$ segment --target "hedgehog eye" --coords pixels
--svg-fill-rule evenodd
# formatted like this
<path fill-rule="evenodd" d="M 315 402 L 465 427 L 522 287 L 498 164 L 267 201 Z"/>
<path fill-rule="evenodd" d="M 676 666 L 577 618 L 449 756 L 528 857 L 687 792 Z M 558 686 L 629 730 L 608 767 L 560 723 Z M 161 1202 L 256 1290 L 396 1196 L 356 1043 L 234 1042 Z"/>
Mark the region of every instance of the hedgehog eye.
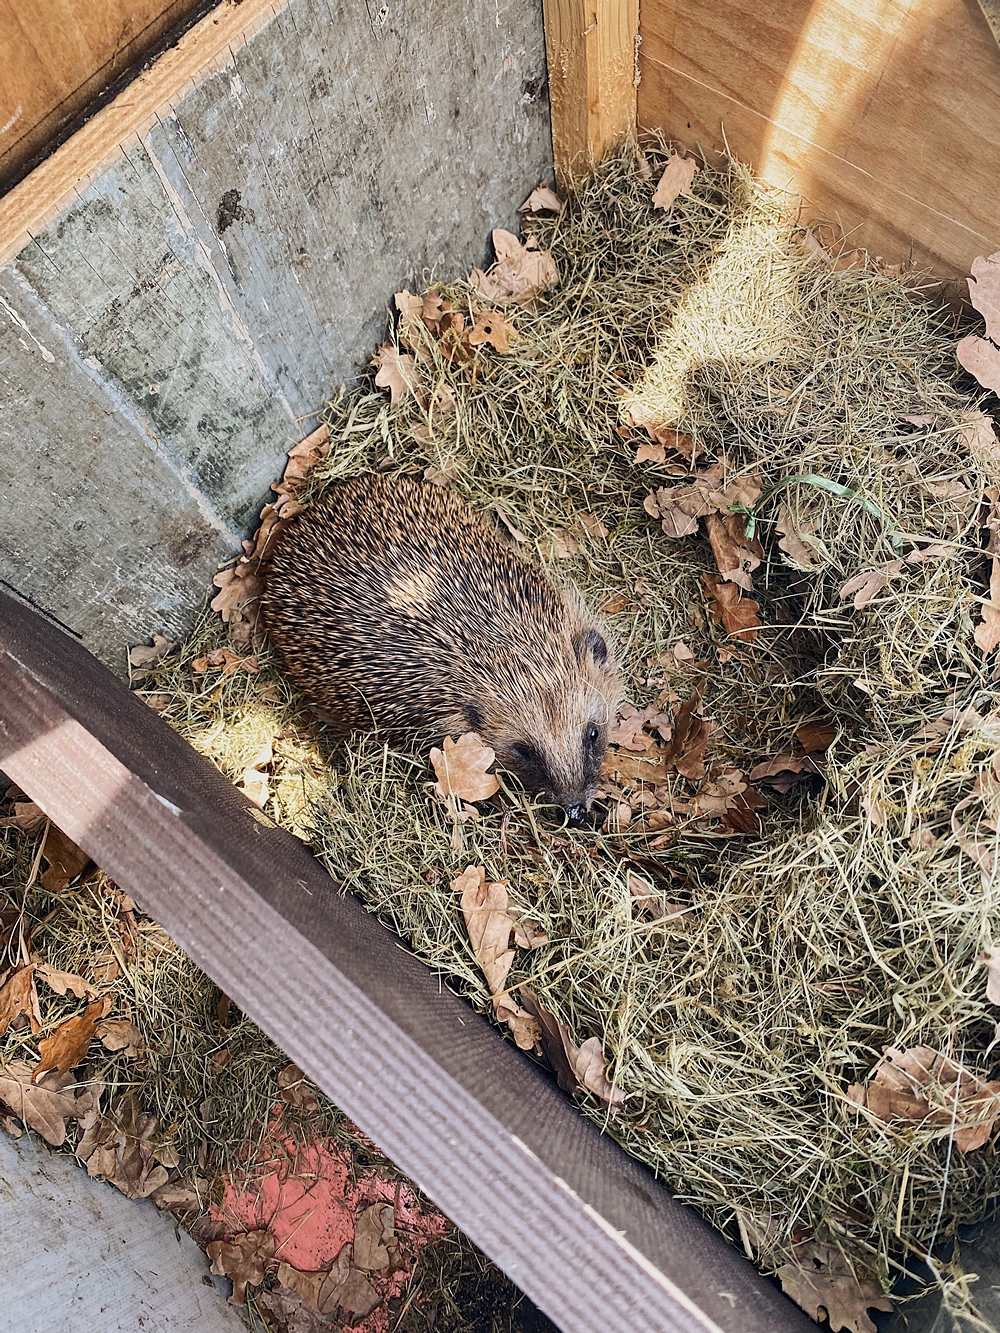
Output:
<path fill-rule="evenodd" d="M 590 724 L 585 731 L 585 743 L 590 747 L 594 747 L 597 743 L 600 737 L 600 732 L 598 727 L 594 724 Z"/>

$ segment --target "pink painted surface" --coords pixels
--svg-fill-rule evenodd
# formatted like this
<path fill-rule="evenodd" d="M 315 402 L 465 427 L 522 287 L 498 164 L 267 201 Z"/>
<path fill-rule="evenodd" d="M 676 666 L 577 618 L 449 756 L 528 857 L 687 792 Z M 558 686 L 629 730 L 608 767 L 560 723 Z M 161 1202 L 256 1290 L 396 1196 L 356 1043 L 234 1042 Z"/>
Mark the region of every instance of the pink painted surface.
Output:
<path fill-rule="evenodd" d="M 267 1228 L 275 1238 L 275 1257 L 304 1273 L 329 1268 L 345 1245 L 354 1241 L 356 1217 L 373 1202 L 396 1203 L 395 1228 L 403 1267 L 390 1275 L 371 1273 L 366 1277 L 383 1295 L 383 1303 L 355 1327 L 369 1333 L 387 1333 L 390 1317 L 386 1302 L 405 1288 L 421 1248 L 450 1231 L 448 1219 L 419 1200 L 410 1185 L 381 1178 L 376 1170 L 355 1171 L 350 1150 L 331 1140 L 313 1140 L 303 1143 L 271 1136 L 253 1164 L 237 1181 L 227 1177 L 222 1204 L 212 1208 L 212 1217 L 225 1222 L 233 1234 Z"/>

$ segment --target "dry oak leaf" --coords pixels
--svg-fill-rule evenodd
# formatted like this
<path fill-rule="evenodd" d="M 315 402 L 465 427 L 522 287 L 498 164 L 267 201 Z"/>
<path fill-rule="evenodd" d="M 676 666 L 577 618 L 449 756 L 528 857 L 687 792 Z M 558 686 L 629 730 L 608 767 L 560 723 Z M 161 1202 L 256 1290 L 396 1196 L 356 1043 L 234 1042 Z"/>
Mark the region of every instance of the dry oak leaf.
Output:
<path fill-rule="evenodd" d="M 13 969 L 0 986 L 0 1039 L 5 1035 L 12 1022 L 23 1015 L 28 1017 L 32 1032 L 37 1033 L 41 1027 L 41 1020 L 37 997 L 34 987 L 34 978 L 35 964 L 29 964 Z"/>
<path fill-rule="evenodd" d="M 541 553 L 545 559 L 570 559 L 578 554 L 580 547 L 578 539 L 571 533 L 564 530 L 555 529 L 541 542 Z"/>
<path fill-rule="evenodd" d="M 599 1037 L 590 1037 L 577 1047 L 567 1026 L 561 1023 L 543 1006 L 535 993 L 528 986 L 520 986 L 519 993 L 522 1005 L 540 1023 L 542 1047 L 547 1061 L 557 1076 L 557 1082 L 564 1091 L 572 1094 L 585 1087 L 613 1108 L 623 1104 L 627 1095 L 607 1078 L 607 1065 Z"/>
<path fill-rule="evenodd" d="M 290 497 L 300 483 L 308 477 L 317 464 L 329 455 L 331 445 L 329 426 L 323 422 L 319 427 L 287 450 L 287 462 L 283 473 L 281 490 L 273 485 L 272 489 L 287 498 L 278 502 L 275 507 L 282 517 L 291 517 L 287 506 L 292 505 L 297 513 L 301 509 Z"/>
<path fill-rule="evenodd" d="M 472 346 L 491 345 L 498 353 L 508 353 L 510 346 L 510 339 L 515 330 L 498 312 L 486 312 L 480 311 L 471 330 L 468 334 L 468 341 Z"/>
<path fill-rule="evenodd" d="M 679 195 L 683 194 L 689 197 L 694 197 L 691 187 L 695 175 L 699 169 L 696 160 L 689 158 L 685 158 L 675 153 L 670 157 L 656 187 L 651 200 L 653 208 L 670 209 Z"/>
<path fill-rule="evenodd" d="M 48 892 L 57 894 L 63 892 L 90 863 L 90 857 L 66 835 L 54 825 L 50 823 L 42 849 L 42 856 L 48 863 L 48 868 L 40 877 L 40 883 Z"/>
<path fill-rule="evenodd" d="M 562 199 L 549 187 L 547 183 L 544 182 L 534 189 L 517 211 L 522 212 L 551 212 L 560 213 L 564 206 Z"/>
<path fill-rule="evenodd" d="M 123 1019 L 104 1019 L 96 1025 L 95 1034 L 109 1051 L 121 1051 L 129 1058 L 137 1058 L 145 1054 L 145 1043 L 140 1031 L 131 1021 Z"/>
<path fill-rule="evenodd" d="M 395 1211 L 392 1204 L 378 1202 L 367 1207 L 357 1216 L 354 1242 L 353 1261 L 356 1268 L 369 1272 L 382 1271 L 389 1268 L 392 1261 L 390 1247 L 395 1250 L 394 1237 Z"/>
<path fill-rule="evenodd" d="M 964 427 L 960 438 L 969 450 L 974 459 L 996 461 L 1000 460 L 1000 442 L 997 438 L 992 419 L 981 411 L 973 411 L 963 416 Z"/>
<path fill-rule="evenodd" d="M 44 981 L 50 989 L 60 995 L 65 995 L 69 992 L 82 999 L 97 1000 L 100 993 L 94 985 L 76 974 L 58 970 L 46 962 L 35 964 L 35 977 Z"/>
<path fill-rule="evenodd" d="M 500 783 L 496 776 L 486 771 L 495 759 L 495 752 L 474 732 L 469 732 L 454 740 L 450 737 L 445 737 L 443 751 L 435 748 L 430 751 L 430 760 L 438 781 L 436 788 L 437 795 L 443 799 L 452 796 L 462 801 L 482 801 L 499 791 Z"/>
<path fill-rule="evenodd" d="M 701 698 L 698 691 L 693 691 L 689 697 L 678 709 L 673 721 L 672 735 L 664 754 L 665 764 L 673 766 L 679 774 L 691 781 L 701 780 L 705 775 L 705 755 L 712 725 L 700 716 Z"/>
<path fill-rule="evenodd" d="M 249 564 L 239 563 L 235 566 L 221 571 L 214 576 L 213 584 L 221 590 L 210 603 L 211 609 L 219 614 L 227 624 L 241 619 L 244 608 L 257 605 L 263 588 L 262 580 L 250 571 Z"/>
<path fill-rule="evenodd" d="M 664 463 L 666 459 L 666 449 L 663 444 L 655 443 L 643 443 L 637 447 L 633 462 L 637 464 L 648 461 L 659 463 Z"/>
<path fill-rule="evenodd" d="M 985 657 L 1000 644 L 1000 558 L 994 555 L 991 560 L 991 566 L 989 590 L 989 599 L 981 604 L 982 619 L 975 629 L 974 640 Z"/>
<path fill-rule="evenodd" d="M 859 1279 L 836 1246 L 810 1241 L 794 1248 L 794 1261 L 785 1264 L 777 1270 L 777 1275 L 786 1294 L 817 1322 L 828 1315 L 831 1333 L 877 1333 L 876 1326 L 867 1313 L 870 1308 L 888 1312 L 895 1308 L 877 1281 L 870 1278 Z"/>
<path fill-rule="evenodd" d="M 750 782 L 766 784 L 782 794 L 786 794 L 796 783 L 813 774 L 822 773 L 824 766 L 823 755 L 786 753 L 768 757 L 750 769 Z"/>
<path fill-rule="evenodd" d="M 934 1138 L 950 1138 L 962 1153 L 980 1148 L 989 1140 L 1000 1112 L 1000 1082 L 985 1082 L 970 1070 L 929 1047 L 917 1047 L 904 1051 L 886 1047 L 886 1059 L 877 1069 L 866 1088 L 856 1084 L 848 1088 L 847 1097 L 858 1106 L 865 1107 L 876 1117 L 886 1123 L 913 1123 L 922 1128 L 932 1129 Z"/>
<path fill-rule="evenodd" d="M 316 1114 L 319 1110 L 318 1096 L 301 1069 L 292 1063 L 280 1071 L 277 1078 L 279 1097 L 285 1104 L 310 1114 Z"/>
<path fill-rule="evenodd" d="M 836 738 L 839 730 L 835 722 L 821 719 L 814 719 L 802 723 L 795 731 L 795 738 L 805 752 L 823 752 L 827 750 Z"/>
<path fill-rule="evenodd" d="M 723 470 L 721 464 L 716 464 L 698 475 L 693 482 L 685 486 L 659 489 L 647 496 L 644 502 L 644 508 L 652 517 L 661 519 L 664 533 L 672 539 L 696 533 L 698 526 L 698 519 L 716 511 L 720 505 L 711 497 L 718 493 L 719 486 L 723 479 Z"/>
<path fill-rule="evenodd" d="M 211 1272 L 230 1278 L 233 1283 L 233 1290 L 228 1303 L 237 1306 L 244 1306 L 247 1285 L 258 1285 L 263 1281 L 266 1263 L 274 1258 L 274 1237 L 269 1231 L 259 1230 L 235 1236 L 232 1240 L 211 1241 L 206 1248 L 211 1262 Z"/>
<path fill-rule="evenodd" d="M 512 301 L 521 304 L 531 300 L 535 295 L 555 285 L 559 279 L 557 267 L 550 253 L 538 249 L 532 237 L 524 246 L 511 232 L 496 228 L 491 235 L 498 262 L 485 274 L 477 268 L 472 269 L 471 280 L 474 287 L 485 299 L 493 301 Z"/>
<path fill-rule="evenodd" d="M 874 599 L 902 569 L 904 562 L 901 558 L 892 561 L 876 569 L 862 572 L 846 582 L 840 589 L 839 595 L 842 600 L 852 596 L 855 609 L 861 609 Z"/>
<path fill-rule="evenodd" d="M 716 623 L 721 623 L 729 635 L 749 644 L 755 641 L 762 623 L 758 616 L 759 604 L 752 598 L 742 596 L 740 588 L 734 583 L 722 580 L 721 576 L 704 572 L 701 576 L 707 595 L 711 600 L 713 613 Z"/>
<path fill-rule="evenodd" d="M 461 893 L 461 905 L 468 935 L 475 958 L 486 979 L 491 994 L 495 999 L 502 992 L 515 955 L 509 941 L 515 924 L 508 914 L 508 896 L 505 882 L 487 882 L 484 867 L 470 866 L 451 883 L 453 891 Z"/>
<path fill-rule="evenodd" d="M 72 1076 L 49 1073 L 35 1083 L 32 1079 L 38 1068 L 23 1061 L 12 1061 L 7 1066 L 0 1065 L 0 1100 L 29 1128 L 34 1130 L 52 1146 L 59 1147 L 65 1142 L 67 1120 L 83 1120 L 96 1113 L 103 1086 L 98 1083 L 76 1091 L 66 1086 L 74 1083 Z"/>
<path fill-rule="evenodd" d="M 167 1183 L 170 1168 L 179 1165 L 179 1156 L 171 1143 L 159 1139 L 157 1117 L 144 1111 L 136 1095 L 132 1092 L 119 1099 L 112 1111 L 103 1116 L 90 1118 L 84 1125 L 85 1131 L 76 1148 L 76 1154 L 85 1163 L 89 1176 L 103 1178 L 131 1198 L 147 1198 Z"/>
<path fill-rule="evenodd" d="M 971 268 L 972 276 L 967 279 L 971 303 L 978 312 L 983 315 L 985 323 L 985 337 L 996 343 L 1000 343 L 1000 250 L 988 257 L 979 256 L 973 260 Z"/>
<path fill-rule="evenodd" d="M 84 1059 L 96 1029 L 97 1024 L 106 1012 L 105 998 L 89 1005 L 84 1012 L 61 1023 L 49 1036 L 41 1038 L 39 1042 L 39 1063 L 35 1070 L 34 1081 L 50 1071 L 66 1074 Z"/>
<path fill-rule="evenodd" d="M 14 803 L 13 810 L 13 815 L 0 819 L 0 827 L 14 827 L 26 834 L 36 833 L 44 824 L 47 818 L 40 806 L 33 802 L 23 801 Z"/>
<path fill-rule="evenodd" d="M 382 1297 L 371 1285 L 360 1270 L 351 1263 L 352 1246 L 348 1243 L 339 1253 L 319 1292 L 319 1307 L 322 1313 L 331 1313 L 339 1308 L 356 1317 L 352 1323 L 366 1316 L 380 1304 Z"/>
<path fill-rule="evenodd" d="M 1000 392 L 1000 350 L 991 342 L 986 339 L 969 333 L 956 344 L 956 356 L 960 364 L 984 387 L 996 392 Z"/>
<path fill-rule="evenodd" d="M 388 342 L 381 345 L 373 358 L 373 363 L 379 367 L 375 380 L 376 387 L 389 389 L 390 395 L 390 406 L 394 407 L 409 394 L 417 395 L 422 386 L 422 377 L 413 356 L 405 353 L 400 353 L 394 344 Z"/>
<path fill-rule="evenodd" d="M 745 518 L 741 514 L 716 512 L 706 515 L 706 530 L 716 561 L 720 578 L 733 583 L 748 592 L 753 590 L 752 572 L 761 564 L 764 553 L 760 543 L 756 538 L 747 538 Z"/>
<path fill-rule="evenodd" d="M 669 716 L 661 711 L 655 704 L 648 705 L 642 710 L 627 704 L 621 707 L 616 725 L 608 734 L 609 744 L 640 752 L 647 752 L 655 743 L 654 737 L 644 735 L 644 728 L 656 731 L 663 740 L 670 741 L 672 734 L 672 722 Z"/>
<path fill-rule="evenodd" d="M 152 634 L 152 646 L 140 645 L 131 648 L 128 655 L 130 667 L 138 669 L 131 672 L 131 679 L 136 680 L 142 680 L 147 675 L 150 668 L 163 658 L 175 651 L 179 646 L 178 641 L 173 641 L 160 634 Z"/>
<path fill-rule="evenodd" d="M 576 516 L 578 526 L 590 540 L 600 540 L 608 538 L 610 534 L 609 530 L 598 516 L 592 513 L 584 511 L 579 511 Z"/>
<path fill-rule="evenodd" d="M 812 534 L 811 524 L 801 519 L 796 522 L 787 505 L 781 504 L 775 528 L 779 536 L 778 545 L 793 564 L 809 569 L 815 568 L 821 562 L 819 554 L 805 539 Z"/>
<path fill-rule="evenodd" d="M 212 651 L 205 655 L 193 660 L 191 664 L 193 672 L 201 673 L 207 671 L 211 667 L 221 666 L 223 676 L 233 675 L 240 670 L 244 670 L 253 675 L 259 674 L 259 662 L 255 655 L 242 656 L 228 648 L 220 648 Z"/>

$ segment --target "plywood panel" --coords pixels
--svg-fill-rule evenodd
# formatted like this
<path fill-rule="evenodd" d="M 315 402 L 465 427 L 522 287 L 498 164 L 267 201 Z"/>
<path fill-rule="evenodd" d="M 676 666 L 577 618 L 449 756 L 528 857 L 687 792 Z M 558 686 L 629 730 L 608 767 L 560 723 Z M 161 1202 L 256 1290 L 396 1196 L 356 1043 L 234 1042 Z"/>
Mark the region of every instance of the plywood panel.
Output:
<path fill-rule="evenodd" d="M 60 132 L 100 101 L 102 94 L 114 86 L 129 69 L 144 59 L 165 36 L 181 28 L 186 20 L 210 7 L 203 0 L 39 0 L 0 0 L 0 189 L 18 179 L 30 163 L 58 140 Z"/>
<path fill-rule="evenodd" d="M 839 220 L 855 241 L 896 262 L 912 257 L 947 275 L 965 275 L 973 257 L 1000 248 L 1000 212 L 996 205 L 1000 150 L 1000 51 L 975 0 L 762 0 L 751 9 L 741 0 L 642 0 L 639 121 L 694 149 L 721 150 L 728 144 L 736 157 L 751 163 L 768 182 L 802 193 L 809 214 Z"/>

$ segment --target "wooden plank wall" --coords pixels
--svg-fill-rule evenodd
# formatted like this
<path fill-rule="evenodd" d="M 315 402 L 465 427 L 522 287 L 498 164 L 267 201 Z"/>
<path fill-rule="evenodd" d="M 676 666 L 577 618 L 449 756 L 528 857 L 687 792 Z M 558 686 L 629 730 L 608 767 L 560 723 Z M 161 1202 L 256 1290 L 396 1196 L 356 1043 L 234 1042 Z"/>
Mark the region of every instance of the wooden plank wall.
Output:
<path fill-rule="evenodd" d="M 751 6 L 743 0 L 642 0 L 638 124 L 660 130 L 686 147 L 711 153 L 729 146 L 735 156 L 751 164 L 769 182 L 803 194 L 808 215 L 840 221 L 852 240 L 895 263 L 911 257 L 947 276 L 965 275 L 974 256 L 1000 249 L 997 183 L 1000 172 L 1000 51 L 976 0 L 759 0 Z"/>
<path fill-rule="evenodd" d="M 0 0 L 0 190 L 14 184 L 37 158 L 56 143 L 64 131 L 101 102 L 102 95 L 188 21 L 209 7 L 205 0 L 47 0 Z"/>

